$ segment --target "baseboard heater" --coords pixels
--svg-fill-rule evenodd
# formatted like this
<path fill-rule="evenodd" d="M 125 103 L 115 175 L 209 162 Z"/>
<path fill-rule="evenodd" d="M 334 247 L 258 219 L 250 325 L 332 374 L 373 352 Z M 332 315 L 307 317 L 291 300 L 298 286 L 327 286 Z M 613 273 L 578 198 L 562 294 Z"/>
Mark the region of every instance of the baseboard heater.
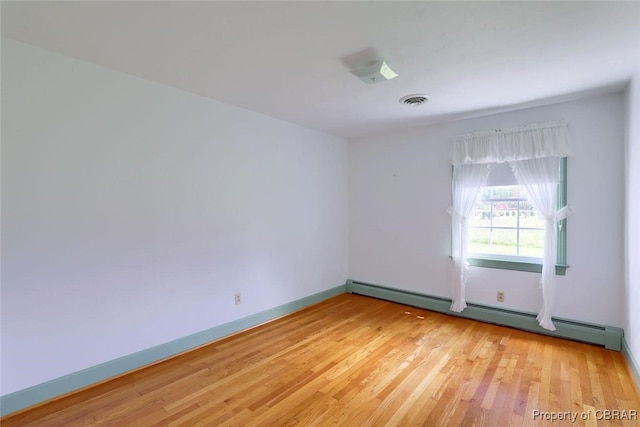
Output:
<path fill-rule="evenodd" d="M 423 294 L 356 281 L 347 280 L 347 292 L 372 297 L 455 316 L 511 327 L 532 332 L 574 340 L 603 346 L 608 349 L 621 351 L 623 332 L 621 328 L 575 321 L 554 317 L 553 321 L 556 327 L 556 331 L 549 331 L 540 327 L 536 319 L 537 314 L 504 309 L 476 304 L 468 303 L 464 311 L 460 313 L 450 311 L 451 299 Z"/>

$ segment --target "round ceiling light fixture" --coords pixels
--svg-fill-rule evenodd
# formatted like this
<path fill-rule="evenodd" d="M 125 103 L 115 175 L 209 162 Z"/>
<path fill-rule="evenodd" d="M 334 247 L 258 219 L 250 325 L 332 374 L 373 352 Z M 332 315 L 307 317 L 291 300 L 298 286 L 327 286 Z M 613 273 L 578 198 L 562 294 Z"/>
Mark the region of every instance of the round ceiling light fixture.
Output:
<path fill-rule="evenodd" d="M 415 107 L 423 105 L 427 103 L 430 99 L 429 95 L 421 94 L 411 94 L 413 95 L 408 95 L 398 99 L 401 104 Z"/>

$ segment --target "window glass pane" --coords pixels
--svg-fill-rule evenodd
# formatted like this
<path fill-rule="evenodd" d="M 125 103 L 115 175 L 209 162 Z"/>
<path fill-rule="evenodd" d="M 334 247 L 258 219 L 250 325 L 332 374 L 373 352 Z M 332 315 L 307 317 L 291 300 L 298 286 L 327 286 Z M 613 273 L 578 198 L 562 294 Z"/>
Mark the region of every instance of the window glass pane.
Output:
<path fill-rule="evenodd" d="M 492 242 L 492 252 L 490 253 L 505 255 L 517 255 L 517 229 L 493 229 L 491 238 Z"/>
<path fill-rule="evenodd" d="M 468 253 L 482 253 L 486 254 L 491 253 L 491 242 L 490 229 L 469 228 L 469 240 Z"/>
<path fill-rule="evenodd" d="M 518 222 L 517 219 L 517 203 L 511 202 L 499 202 L 495 203 L 495 207 L 493 225 L 495 227 L 517 227 Z"/>
<path fill-rule="evenodd" d="M 520 225 L 521 228 L 539 228 L 544 229 L 545 226 L 544 221 L 535 211 L 533 208 L 529 209 L 523 209 L 521 206 Z M 526 201 L 521 203 L 526 207 L 526 203 L 530 205 L 530 202 Z"/>
<path fill-rule="evenodd" d="M 491 202 L 477 202 L 473 211 L 469 219 L 469 225 L 472 227 L 489 227 L 491 224 Z"/>
<path fill-rule="evenodd" d="M 496 186 L 494 187 L 485 187 L 485 192 L 482 193 L 489 195 L 485 198 L 497 199 L 506 198 L 515 198 L 520 197 L 520 186 Z"/>
<path fill-rule="evenodd" d="M 544 230 L 520 230 L 520 255 L 530 257 L 542 258 L 544 253 L 543 249 L 544 245 Z"/>

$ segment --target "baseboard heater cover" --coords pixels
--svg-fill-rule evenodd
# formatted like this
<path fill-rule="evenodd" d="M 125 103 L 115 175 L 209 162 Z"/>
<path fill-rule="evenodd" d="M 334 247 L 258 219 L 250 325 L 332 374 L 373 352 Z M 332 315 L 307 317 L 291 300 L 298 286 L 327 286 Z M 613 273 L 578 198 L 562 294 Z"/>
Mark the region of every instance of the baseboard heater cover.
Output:
<path fill-rule="evenodd" d="M 460 313 L 450 311 L 451 299 L 424 294 L 351 280 L 347 280 L 347 292 L 377 298 L 446 314 L 495 324 L 547 335 L 559 337 L 603 346 L 608 349 L 621 351 L 622 347 L 623 332 L 621 328 L 576 321 L 554 317 L 553 321 L 556 327 L 556 331 L 549 331 L 540 327 L 536 318 L 536 314 L 511 310 L 471 303 L 467 303 L 467 308 Z"/>

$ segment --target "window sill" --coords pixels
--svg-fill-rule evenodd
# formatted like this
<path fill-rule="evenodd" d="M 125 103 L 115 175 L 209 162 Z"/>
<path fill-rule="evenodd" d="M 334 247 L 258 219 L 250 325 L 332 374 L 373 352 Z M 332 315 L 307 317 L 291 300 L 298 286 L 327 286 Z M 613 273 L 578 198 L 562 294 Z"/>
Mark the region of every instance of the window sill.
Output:
<path fill-rule="evenodd" d="M 542 263 L 533 262 L 519 261 L 489 258 L 469 257 L 468 259 L 469 265 L 480 267 L 502 269 L 520 271 L 540 273 L 542 272 Z M 568 265 L 556 265 L 556 275 L 565 275 Z"/>

